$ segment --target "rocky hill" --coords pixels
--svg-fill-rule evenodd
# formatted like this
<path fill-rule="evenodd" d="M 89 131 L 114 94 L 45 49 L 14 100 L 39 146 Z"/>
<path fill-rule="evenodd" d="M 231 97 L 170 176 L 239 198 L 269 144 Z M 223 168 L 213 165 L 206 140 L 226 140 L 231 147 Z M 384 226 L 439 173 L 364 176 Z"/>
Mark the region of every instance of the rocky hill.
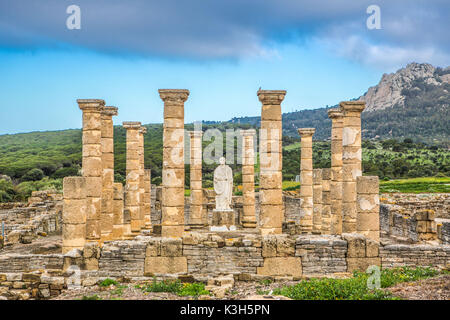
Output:
<path fill-rule="evenodd" d="M 448 67 L 444 70 L 436 68 L 429 64 L 424 64 L 412 63 L 394 73 L 387 74 L 383 74 L 382 78 L 378 85 L 369 88 L 367 92 L 358 99 L 366 102 L 366 111 L 375 111 L 397 106 L 405 107 L 406 97 L 403 90 L 412 90 L 417 82 L 421 82 L 427 85 L 439 87 L 450 83 L 450 68 Z"/>

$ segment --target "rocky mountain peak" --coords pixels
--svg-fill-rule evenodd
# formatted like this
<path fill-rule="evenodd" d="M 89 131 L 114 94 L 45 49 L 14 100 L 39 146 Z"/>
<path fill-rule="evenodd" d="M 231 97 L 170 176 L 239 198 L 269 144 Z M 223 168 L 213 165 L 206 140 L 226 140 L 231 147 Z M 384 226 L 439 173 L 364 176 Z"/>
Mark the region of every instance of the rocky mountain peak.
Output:
<path fill-rule="evenodd" d="M 425 83 L 438 86 L 442 84 L 442 82 L 449 82 L 450 78 L 446 75 L 440 76 L 436 73 L 436 68 L 430 64 L 424 63 L 416 63 L 414 62 L 409 64 L 405 67 L 398 70 L 397 72 L 388 74 L 383 74 L 382 78 L 378 85 L 369 88 L 367 92 L 358 99 L 366 102 L 366 111 L 380 110 L 398 105 L 403 106 L 405 98 L 402 94 L 402 90 L 411 88 L 414 81 L 420 79 L 424 81 Z"/>

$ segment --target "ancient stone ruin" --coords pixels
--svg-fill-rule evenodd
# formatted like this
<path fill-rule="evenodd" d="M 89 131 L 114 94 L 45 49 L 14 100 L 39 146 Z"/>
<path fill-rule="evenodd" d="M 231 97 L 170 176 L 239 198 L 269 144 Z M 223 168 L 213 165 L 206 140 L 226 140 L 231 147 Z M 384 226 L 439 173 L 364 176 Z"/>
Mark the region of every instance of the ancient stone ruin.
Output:
<path fill-rule="evenodd" d="M 105 106 L 105 101 L 96 99 L 78 100 L 83 119 L 82 176 L 64 178 L 63 199 L 54 199 L 62 209 L 62 222 L 56 218 L 54 224 L 62 225 L 62 245 L 60 252 L 42 253 L 0 253 L 0 294 L 14 291 L 17 285 L 19 298 L 46 298 L 59 294 L 62 288 L 74 284 L 88 286 L 105 277 L 150 278 L 192 277 L 201 281 L 232 274 L 235 280 L 248 281 L 269 278 L 299 279 L 305 276 L 337 276 L 356 270 L 365 271 L 369 266 L 430 265 L 443 268 L 448 267 L 450 258 L 449 222 L 436 223 L 433 209 L 416 212 L 409 222 L 395 223 L 401 213 L 391 205 L 380 205 L 378 176 L 362 176 L 361 113 L 366 105 L 359 101 L 340 102 L 340 108 L 327 111 L 332 122 L 331 141 L 331 168 L 313 168 L 313 128 L 298 128 L 301 141 L 300 182 L 299 196 L 282 192 L 282 118 L 281 105 L 287 91 L 259 90 L 257 94 L 262 105 L 258 158 L 255 153 L 256 130 L 241 130 L 239 137 L 242 141 L 242 196 L 233 196 L 228 214 L 216 211 L 216 193 L 202 187 L 202 131 L 189 131 L 190 159 L 190 196 L 185 196 L 185 157 L 184 104 L 190 95 L 188 90 L 158 90 L 164 105 L 162 187 L 151 186 L 151 171 L 144 166 L 144 127 L 138 122 L 123 122 L 126 132 L 126 184 L 114 183 L 114 156 L 113 117 L 118 114 L 118 108 Z M 27 233 L 19 227 L 8 234 L 9 241 L 27 243 Z M 255 166 L 259 158 L 259 190 L 255 190 Z M 231 225 L 236 228 L 211 228 Z"/>

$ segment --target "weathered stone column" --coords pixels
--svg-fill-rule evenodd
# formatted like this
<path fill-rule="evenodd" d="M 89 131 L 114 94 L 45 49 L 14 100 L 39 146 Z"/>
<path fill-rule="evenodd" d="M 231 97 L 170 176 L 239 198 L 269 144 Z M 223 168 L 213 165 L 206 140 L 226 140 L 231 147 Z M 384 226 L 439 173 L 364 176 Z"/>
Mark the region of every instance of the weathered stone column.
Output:
<path fill-rule="evenodd" d="M 254 147 L 254 140 L 256 133 L 256 129 L 250 129 L 246 130 L 239 130 L 243 138 L 242 149 L 242 173 L 243 195 L 243 209 L 242 226 L 245 228 L 256 228 L 257 224 L 255 210 L 255 194 L 254 171 L 255 158 Z"/>
<path fill-rule="evenodd" d="M 323 168 L 322 171 L 322 215 L 321 234 L 331 234 L 331 201 L 330 192 L 331 172 L 331 168 Z"/>
<path fill-rule="evenodd" d="M 144 141 L 144 136 L 147 132 L 147 128 L 141 127 L 139 134 L 139 147 L 138 151 L 139 155 L 139 172 L 140 176 L 139 181 L 139 187 L 140 195 L 139 199 L 140 213 L 140 225 L 141 229 L 145 228 L 146 205 L 145 204 L 145 187 L 146 189 L 145 182 L 146 179 L 145 174 L 145 164 Z"/>
<path fill-rule="evenodd" d="M 205 221 L 203 219 L 203 201 L 202 178 L 202 139 L 203 131 L 190 131 L 190 188 L 191 194 L 190 198 L 191 203 L 190 208 L 189 225 L 193 228 L 199 228 L 205 225 Z"/>
<path fill-rule="evenodd" d="M 343 220 L 343 232 L 347 233 L 356 232 L 357 203 L 356 180 L 358 176 L 362 176 L 362 160 L 361 137 L 361 113 L 365 107 L 364 102 L 358 101 L 348 101 L 339 103 L 344 116 L 343 121 L 343 135 L 342 139 L 343 147 L 343 200 L 342 204 Z"/>
<path fill-rule="evenodd" d="M 259 90 L 257 94 L 262 104 L 260 138 L 260 230 L 262 235 L 275 234 L 281 234 L 284 214 L 282 191 L 282 123 L 281 103 L 284 99 L 286 91 L 282 90 Z"/>
<path fill-rule="evenodd" d="M 87 205 L 87 190 L 86 179 L 83 177 L 67 177 L 63 179 L 63 194 L 64 198 L 63 217 L 63 226 L 62 237 L 63 241 L 62 248 L 62 253 L 64 254 L 74 249 L 83 249 L 86 241 L 86 223 L 88 206 Z"/>
<path fill-rule="evenodd" d="M 297 130 L 301 137 L 301 141 L 300 182 L 301 183 L 300 190 L 300 196 L 301 202 L 300 206 L 301 210 L 300 225 L 302 233 L 311 233 L 313 229 L 313 160 L 312 137 L 315 131 L 315 128 L 301 128 Z"/>
<path fill-rule="evenodd" d="M 328 112 L 328 117 L 332 120 L 331 141 L 331 171 L 332 169 L 330 189 L 331 203 L 331 234 L 342 234 L 342 165 L 343 167 L 342 152 L 343 147 L 342 144 L 343 119 L 343 115 L 340 109 L 330 109 Z"/>
<path fill-rule="evenodd" d="M 313 169 L 313 230 L 312 230 L 314 234 L 321 234 L 322 214 L 322 169 Z"/>
<path fill-rule="evenodd" d="M 113 188 L 114 188 L 113 217 L 113 224 L 112 239 L 117 240 L 122 239 L 126 231 L 131 234 L 131 230 L 125 230 L 124 221 L 124 194 L 123 187 L 122 183 L 114 183 Z"/>
<path fill-rule="evenodd" d="M 184 187 L 185 183 L 184 152 L 184 103 L 188 98 L 189 94 L 189 90 L 161 89 L 159 92 L 161 98 L 164 102 L 164 120 L 163 143 L 162 198 L 162 220 L 161 233 L 162 237 L 181 237 L 184 231 Z"/>
<path fill-rule="evenodd" d="M 101 238 L 102 186 L 103 175 L 101 138 L 102 134 L 101 125 L 102 127 L 101 113 L 105 105 L 104 100 L 94 99 L 79 99 L 77 101 L 83 113 L 83 130 L 82 165 L 82 176 L 86 179 L 87 193 L 87 204 L 88 204 L 86 228 L 86 237 L 87 241 L 100 241 Z"/>
<path fill-rule="evenodd" d="M 141 193 L 140 189 L 141 181 L 141 162 L 139 150 L 140 148 L 140 138 L 141 122 L 123 122 L 123 127 L 127 130 L 126 145 L 126 175 L 125 198 L 125 208 L 128 212 L 130 217 L 130 228 L 132 235 L 136 235 L 140 233 L 141 227 L 141 212 L 140 201 Z"/>
<path fill-rule="evenodd" d="M 356 225 L 358 233 L 362 234 L 366 237 L 379 242 L 380 234 L 380 223 L 379 219 L 380 213 L 379 188 L 379 178 L 376 176 L 359 176 L 357 179 L 357 221 Z"/>
<path fill-rule="evenodd" d="M 151 215 L 151 170 L 146 168 L 145 172 L 144 181 L 145 185 L 144 202 L 144 209 L 145 215 L 144 219 L 145 225 L 145 229 L 149 230 L 152 228 Z"/>
<path fill-rule="evenodd" d="M 114 130 L 112 117 L 118 115 L 118 108 L 110 106 L 105 106 L 101 114 L 102 127 L 101 128 L 102 165 L 103 170 L 102 179 L 102 203 L 101 226 L 101 241 L 107 241 L 112 239 L 114 207 L 113 201 L 114 199 L 114 190 L 113 186 L 114 182 Z"/>

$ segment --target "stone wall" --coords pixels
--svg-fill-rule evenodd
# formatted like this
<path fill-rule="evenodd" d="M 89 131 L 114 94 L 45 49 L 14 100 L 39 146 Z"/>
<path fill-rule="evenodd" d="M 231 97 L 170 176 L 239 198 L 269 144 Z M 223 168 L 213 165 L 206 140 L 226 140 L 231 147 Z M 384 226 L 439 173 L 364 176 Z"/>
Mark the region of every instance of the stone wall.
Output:
<path fill-rule="evenodd" d="M 62 269 L 64 256 L 61 254 L 5 254 L 0 256 L 0 273 L 15 272 L 27 272 L 46 269 Z"/>
<path fill-rule="evenodd" d="M 0 297 L 10 300 L 48 299 L 47 298 L 58 296 L 65 287 L 67 289 L 66 280 L 63 276 L 61 271 L 53 270 L 55 271 L 45 272 L 43 273 L 38 271 L 30 273 L 0 273 Z"/>
<path fill-rule="evenodd" d="M 4 204 L 0 209 L 0 223 L 4 221 L 5 227 L 6 243 L 12 244 L 17 243 L 30 243 L 40 235 L 44 236 L 54 234 L 60 234 L 62 230 L 62 211 L 63 207 L 61 194 L 50 191 L 39 191 L 33 192 L 27 203 L 9 204 Z"/>
<path fill-rule="evenodd" d="M 415 212 L 419 210 L 432 210 L 436 213 L 436 218 L 450 219 L 450 194 L 448 193 L 438 194 L 440 193 L 418 194 L 396 193 L 384 193 L 386 194 L 381 194 L 380 199 L 381 203 L 388 204 L 397 205 L 403 208 L 405 214 L 409 214 L 411 215 Z"/>
<path fill-rule="evenodd" d="M 410 267 L 421 266 L 450 267 L 450 246 L 448 245 L 441 246 L 423 245 L 390 244 L 380 248 L 381 263 L 383 268 L 388 268 L 404 266 L 412 266 Z"/>

